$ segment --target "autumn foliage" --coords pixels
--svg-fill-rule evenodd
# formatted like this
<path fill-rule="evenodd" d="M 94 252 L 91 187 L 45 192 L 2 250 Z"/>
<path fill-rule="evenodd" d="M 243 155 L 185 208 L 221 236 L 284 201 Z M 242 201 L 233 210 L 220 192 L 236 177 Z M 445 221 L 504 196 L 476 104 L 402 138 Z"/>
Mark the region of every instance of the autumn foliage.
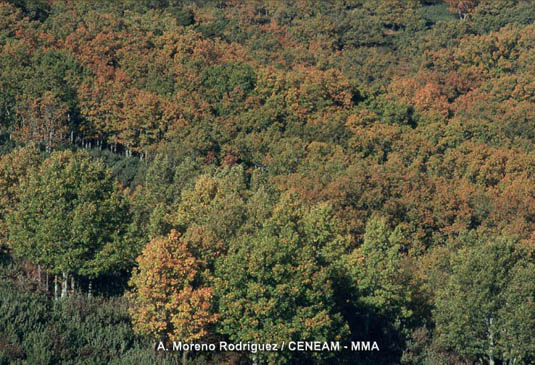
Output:
<path fill-rule="evenodd" d="M 59 276 L 70 293 L 122 298 L 128 302 L 127 331 L 150 343 L 240 341 L 338 340 L 373 339 L 379 342 L 381 352 L 310 353 L 306 352 L 186 354 L 190 363 L 284 363 L 401 364 L 535 363 L 532 278 L 535 230 L 535 2 L 526 0 L 439 0 L 253 1 L 213 0 L 0 1 L 0 264 L 24 272 L 5 276 L 16 285 L 36 286 L 47 301 Z M 36 341 L 15 335 L 0 324 L 0 363 L 8 361 L 62 359 L 61 346 L 29 346 Z M 124 363 L 175 363 L 180 354 L 124 351 Z"/>
<path fill-rule="evenodd" d="M 216 320 L 218 316 L 212 312 L 213 300 L 212 288 L 198 285 L 200 273 L 197 261 L 184 242 L 181 242 L 179 233 L 173 230 L 167 237 L 156 239 L 147 244 L 138 260 L 138 269 L 133 275 L 131 281 L 136 291 L 131 294 L 135 306 L 131 312 L 133 319 L 134 327 L 141 333 L 147 334 L 166 341 L 183 341 L 187 343 L 199 341 L 206 337 L 209 332 L 210 327 Z"/>

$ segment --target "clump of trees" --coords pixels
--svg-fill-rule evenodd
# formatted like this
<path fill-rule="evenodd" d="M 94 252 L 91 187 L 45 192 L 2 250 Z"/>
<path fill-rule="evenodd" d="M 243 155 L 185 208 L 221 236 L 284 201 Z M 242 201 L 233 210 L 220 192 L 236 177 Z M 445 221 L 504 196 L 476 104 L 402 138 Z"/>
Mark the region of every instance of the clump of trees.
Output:
<path fill-rule="evenodd" d="M 55 295 L 58 296 L 58 276 L 61 276 L 62 287 L 61 292 L 62 297 L 67 295 L 69 283 L 71 292 L 75 291 L 75 282 L 77 278 L 94 279 L 103 274 L 115 272 L 129 266 L 129 258 L 136 250 L 129 247 L 125 240 L 125 235 L 128 225 L 128 204 L 124 196 L 120 193 L 114 178 L 102 162 L 92 161 L 88 154 L 84 152 L 76 153 L 65 151 L 52 153 L 39 167 L 28 172 L 18 187 L 17 201 L 11 208 L 6 218 L 8 229 L 8 241 L 15 256 L 29 260 L 38 266 L 41 281 L 41 271 L 54 275 Z"/>

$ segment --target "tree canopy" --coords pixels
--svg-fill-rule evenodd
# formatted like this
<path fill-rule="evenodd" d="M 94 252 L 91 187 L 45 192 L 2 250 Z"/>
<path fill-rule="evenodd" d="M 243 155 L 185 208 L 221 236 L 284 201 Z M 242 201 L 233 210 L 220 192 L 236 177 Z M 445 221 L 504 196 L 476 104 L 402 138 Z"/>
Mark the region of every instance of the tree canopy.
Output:
<path fill-rule="evenodd" d="M 94 278 L 104 273 L 115 271 L 128 265 L 128 257 L 134 250 L 127 247 L 123 239 L 128 223 L 128 206 L 126 200 L 118 190 L 116 183 L 109 170 L 100 162 L 91 160 L 88 154 L 83 152 L 76 153 L 66 152 L 55 152 L 37 169 L 31 172 L 20 186 L 19 200 L 8 216 L 9 242 L 16 256 L 28 258 L 41 265 L 53 274 L 67 273 L 83 277 Z"/>
<path fill-rule="evenodd" d="M 177 362 L 178 352 L 139 350 L 139 343 L 246 341 L 377 341 L 380 352 L 189 353 L 185 361 L 192 364 L 209 363 L 474 364 L 533 363 L 533 262 L 535 230 L 535 79 L 535 2 L 527 0 L 261 0 L 247 1 L 225 0 L 0 0 L 0 274 L 5 268 L 7 308 L 21 308 L 21 316 L 6 314 L 0 321 L 0 362 L 117 362 Z M 82 357 L 61 355 L 64 344 L 35 342 L 42 330 L 27 325 L 28 337 L 1 323 L 17 318 L 41 318 L 48 331 L 67 331 L 66 326 L 48 327 L 58 315 L 38 314 L 80 300 L 80 294 L 97 296 L 105 303 L 127 303 L 121 312 L 105 312 L 102 316 L 124 324 L 125 351 L 110 351 L 109 356 L 82 341 L 72 346 Z M 70 296 L 52 302 L 50 286 L 60 276 Z"/>

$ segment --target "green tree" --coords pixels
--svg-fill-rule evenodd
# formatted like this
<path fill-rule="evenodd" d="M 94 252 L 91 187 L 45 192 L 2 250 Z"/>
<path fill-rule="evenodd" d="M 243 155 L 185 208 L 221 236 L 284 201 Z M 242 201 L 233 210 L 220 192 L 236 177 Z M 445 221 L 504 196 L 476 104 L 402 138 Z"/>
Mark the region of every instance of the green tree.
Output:
<path fill-rule="evenodd" d="M 235 236 L 246 219 L 245 212 L 245 203 L 247 190 L 243 167 L 222 168 L 211 176 L 207 174 L 201 176 L 197 179 L 193 188 L 182 191 L 180 203 L 170 217 L 171 224 L 184 233 L 188 240 L 201 231 L 213 236 L 217 241 L 226 242 Z"/>
<path fill-rule="evenodd" d="M 220 321 L 219 332 L 229 336 L 232 341 L 267 343 L 296 340 L 336 341 L 344 339 L 348 334 L 348 327 L 336 307 L 335 280 L 340 273 L 337 263 L 347 248 L 348 240 L 338 230 L 338 223 L 328 205 L 322 204 L 307 209 L 297 200 L 296 194 L 284 194 L 272 215 L 259 230 L 250 235 L 242 235 L 231 243 L 228 254 L 219 260 L 216 271 L 215 292 L 219 300 Z M 303 361 L 329 357 L 326 353 L 307 354 L 303 353 L 266 353 L 253 355 L 259 360 L 265 360 L 271 363 L 290 363 L 299 359 Z"/>
<path fill-rule="evenodd" d="M 29 172 L 33 169 L 37 169 L 41 162 L 41 155 L 39 150 L 32 146 L 23 148 L 19 148 L 6 155 L 0 157 L 0 246 L 6 243 L 7 235 L 7 216 L 19 200 L 20 188 L 21 183 L 25 180 Z"/>
<path fill-rule="evenodd" d="M 364 237 L 364 241 L 360 247 L 352 252 L 348 259 L 349 269 L 357 294 L 354 299 L 357 311 L 362 311 L 361 335 L 373 338 L 381 338 L 383 343 L 393 352 L 401 351 L 404 342 L 415 327 L 415 321 L 425 321 L 426 309 L 429 310 L 420 294 L 418 286 L 415 282 L 410 269 L 411 261 L 405 252 L 410 241 L 407 234 L 401 225 L 392 230 L 389 228 L 384 218 L 372 217 L 367 222 Z"/>
<path fill-rule="evenodd" d="M 27 258 L 42 266 L 49 272 L 55 275 L 63 275 L 63 283 L 62 296 L 67 294 L 67 279 L 69 275 L 93 279 L 104 273 L 111 273 L 126 268 L 133 260 L 132 253 L 122 239 L 127 226 L 129 217 L 127 201 L 119 191 L 117 185 L 110 172 L 101 161 L 93 161 L 86 152 L 75 153 L 67 151 L 54 153 L 21 184 L 19 201 L 8 217 L 9 242 L 17 256 Z"/>
<path fill-rule="evenodd" d="M 509 364 L 534 362 L 535 356 L 535 342 L 532 335 L 535 328 L 533 317 L 535 290 L 535 284 L 531 279 L 533 275 L 533 264 L 528 258 L 527 252 L 512 239 L 498 238 L 470 238 L 464 240 L 464 245 L 450 256 L 449 265 L 444 268 L 447 274 L 446 283 L 436 287 L 434 319 L 436 323 L 435 341 L 444 348 L 460 355 L 469 360 L 485 361 L 490 364 L 503 363 Z"/>

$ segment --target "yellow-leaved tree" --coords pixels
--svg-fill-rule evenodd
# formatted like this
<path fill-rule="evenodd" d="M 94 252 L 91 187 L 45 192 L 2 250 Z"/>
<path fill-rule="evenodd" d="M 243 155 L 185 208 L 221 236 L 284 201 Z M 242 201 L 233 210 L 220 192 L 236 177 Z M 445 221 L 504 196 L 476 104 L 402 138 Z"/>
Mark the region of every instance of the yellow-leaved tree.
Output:
<path fill-rule="evenodd" d="M 201 340 L 209 333 L 209 328 L 217 320 L 218 316 L 212 309 L 212 289 L 202 284 L 202 267 L 192 252 L 186 241 L 182 240 L 179 232 L 173 230 L 165 237 L 157 238 L 149 242 L 137 260 L 138 266 L 134 271 L 131 279 L 132 291 L 128 294 L 133 304 L 131 312 L 134 328 L 138 333 L 151 336 L 156 339 L 163 342 L 178 341 L 188 343 Z M 183 361 L 186 362 L 186 352 L 183 352 Z"/>

